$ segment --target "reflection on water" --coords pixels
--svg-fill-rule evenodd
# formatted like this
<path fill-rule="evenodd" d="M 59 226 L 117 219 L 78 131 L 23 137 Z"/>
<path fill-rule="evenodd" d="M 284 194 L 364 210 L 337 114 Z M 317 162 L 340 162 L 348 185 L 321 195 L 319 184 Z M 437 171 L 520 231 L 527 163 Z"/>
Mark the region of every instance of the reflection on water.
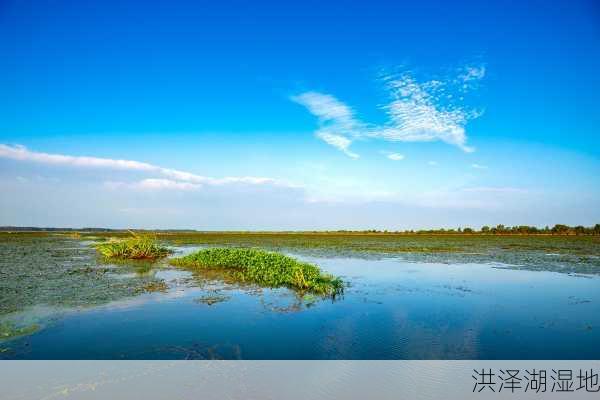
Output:
<path fill-rule="evenodd" d="M 318 264 L 326 271 L 342 277 L 348 285 L 343 296 L 334 301 L 307 295 L 302 296 L 286 289 L 263 289 L 253 286 L 242 286 L 210 276 L 171 269 L 166 266 L 141 272 L 164 280 L 168 287 L 166 292 L 147 293 L 100 307 L 67 313 L 35 334 L 0 344 L 10 350 L 0 353 L 0 358 L 75 359 L 494 359 L 600 359 L 600 278 L 596 276 L 578 276 L 548 272 L 504 269 L 501 265 L 414 263 L 390 259 L 323 258 L 302 256 L 302 259 Z"/>

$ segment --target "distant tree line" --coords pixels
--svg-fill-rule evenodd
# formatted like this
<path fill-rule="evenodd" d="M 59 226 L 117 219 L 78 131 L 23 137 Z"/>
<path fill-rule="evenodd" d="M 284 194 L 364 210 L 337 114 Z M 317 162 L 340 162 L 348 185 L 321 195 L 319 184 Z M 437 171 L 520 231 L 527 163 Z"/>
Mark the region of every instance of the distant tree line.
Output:
<path fill-rule="evenodd" d="M 482 226 L 479 230 L 469 227 L 462 227 L 446 229 L 414 230 L 392 231 L 371 229 L 373 230 L 353 231 L 341 230 L 335 231 L 341 233 L 363 233 L 418 234 L 481 234 L 498 235 L 521 234 L 571 235 L 600 235 L 600 223 L 590 227 L 578 226 L 570 226 L 561 224 L 557 224 L 552 227 L 546 226 L 542 228 L 524 225 L 512 226 L 507 226 L 500 224 L 494 227 Z"/>

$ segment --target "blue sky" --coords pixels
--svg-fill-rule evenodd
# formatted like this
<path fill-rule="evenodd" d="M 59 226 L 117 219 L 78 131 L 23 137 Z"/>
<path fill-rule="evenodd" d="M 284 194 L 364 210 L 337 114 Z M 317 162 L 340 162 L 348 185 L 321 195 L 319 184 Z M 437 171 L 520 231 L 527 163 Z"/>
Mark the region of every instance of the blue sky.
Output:
<path fill-rule="evenodd" d="M 595 1 L 535 2 L 365 2 L 358 4 L 343 2 L 162 2 L 10 1 L 0 2 L 0 188 L 0 225 L 141 227 L 146 228 L 243 229 L 398 229 L 515 224 L 549 225 L 560 223 L 591 225 L 600 221 L 600 114 L 598 110 L 600 86 L 600 8 Z"/>

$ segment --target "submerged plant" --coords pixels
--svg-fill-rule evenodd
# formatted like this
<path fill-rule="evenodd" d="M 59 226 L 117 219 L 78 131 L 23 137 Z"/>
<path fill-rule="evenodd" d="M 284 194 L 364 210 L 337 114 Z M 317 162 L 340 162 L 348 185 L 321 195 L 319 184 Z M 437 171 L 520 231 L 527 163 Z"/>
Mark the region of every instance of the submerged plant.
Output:
<path fill-rule="evenodd" d="M 18 326 L 14 323 L 10 321 L 0 322 L 0 340 L 6 340 L 11 339 L 22 336 L 30 335 L 34 333 L 39 330 L 39 325 L 35 324 L 28 326 Z"/>
<path fill-rule="evenodd" d="M 226 272 L 236 279 L 245 282 L 249 282 L 271 287 L 285 287 L 317 294 L 335 296 L 343 291 L 343 283 L 341 279 L 324 273 L 315 265 L 299 261 L 279 253 L 249 248 L 212 248 L 199 251 L 186 256 L 170 260 L 171 265 L 187 268 L 222 270 Z"/>
<path fill-rule="evenodd" d="M 162 258 L 172 253 L 170 249 L 159 244 L 154 236 L 148 235 L 142 235 L 131 232 L 132 237 L 124 239 L 112 239 L 106 242 L 95 245 L 96 250 L 106 258 L 133 259 L 155 259 Z"/>
<path fill-rule="evenodd" d="M 163 281 L 157 281 L 155 282 L 150 282 L 145 285 L 141 288 L 141 291 L 148 293 L 159 292 L 167 292 L 168 290 L 168 285 Z"/>
<path fill-rule="evenodd" d="M 195 300 L 195 302 L 204 304 L 210 306 L 214 305 L 215 304 L 227 301 L 231 298 L 228 296 L 216 292 L 214 293 L 205 295 Z"/>

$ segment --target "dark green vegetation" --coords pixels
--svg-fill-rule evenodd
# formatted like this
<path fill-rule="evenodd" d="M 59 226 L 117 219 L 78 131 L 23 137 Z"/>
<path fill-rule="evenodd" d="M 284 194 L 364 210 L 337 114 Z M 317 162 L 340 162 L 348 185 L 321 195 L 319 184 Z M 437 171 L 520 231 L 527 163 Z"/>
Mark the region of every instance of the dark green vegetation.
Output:
<path fill-rule="evenodd" d="M 233 277 L 242 282 L 250 282 L 269 287 L 285 287 L 318 294 L 335 296 L 343 291 L 343 284 L 341 279 L 322 273 L 317 266 L 307 263 L 301 262 L 282 254 L 257 249 L 243 248 L 212 248 L 199 251 L 186 256 L 169 260 L 172 265 L 188 268 L 193 268 L 227 270 Z"/>
<path fill-rule="evenodd" d="M 131 259 L 156 259 L 165 257 L 172 253 L 168 248 L 159 244 L 154 236 L 147 234 L 138 234 L 131 232 L 132 237 L 124 239 L 112 239 L 106 242 L 95 245 L 96 250 L 106 258 Z"/>

